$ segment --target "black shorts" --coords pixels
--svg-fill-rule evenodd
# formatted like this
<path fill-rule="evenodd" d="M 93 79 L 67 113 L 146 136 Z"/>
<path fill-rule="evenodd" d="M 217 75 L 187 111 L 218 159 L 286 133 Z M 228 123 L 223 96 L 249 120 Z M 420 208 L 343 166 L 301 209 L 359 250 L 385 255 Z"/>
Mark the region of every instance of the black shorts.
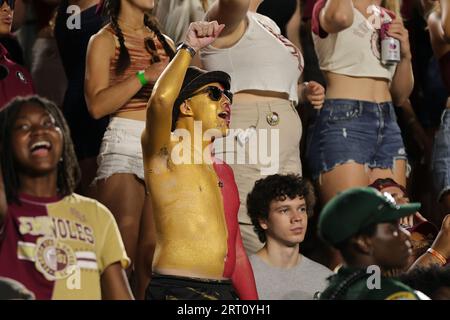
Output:
<path fill-rule="evenodd" d="M 146 300 L 238 300 L 238 297 L 234 289 L 230 280 L 216 280 L 193 278 L 177 276 L 153 274 L 151 281 L 146 290 L 145 297 Z"/>

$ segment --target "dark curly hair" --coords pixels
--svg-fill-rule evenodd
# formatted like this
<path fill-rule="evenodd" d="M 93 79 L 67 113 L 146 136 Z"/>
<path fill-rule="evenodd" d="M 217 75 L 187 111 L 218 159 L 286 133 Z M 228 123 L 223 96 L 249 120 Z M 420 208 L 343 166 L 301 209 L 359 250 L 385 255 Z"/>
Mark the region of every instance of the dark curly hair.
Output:
<path fill-rule="evenodd" d="M 121 29 L 118 23 L 118 18 L 120 10 L 120 0 L 105 0 L 103 10 L 103 14 L 107 16 L 110 20 L 111 27 L 114 31 L 119 41 L 119 56 L 117 61 L 116 70 L 116 74 L 120 75 L 129 67 L 131 62 L 129 53 L 127 48 L 125 44 L 125 39 Z M 144 23 L 150 30 L 154 32 L 158 39 L 161 43 L 168 56 L 172 59 L 174 57 L 175 53 L 165 37 L 161 32 L 158 26 L 156 19 L 146 14 L 144 16 Z M 151 47 L 154 47 L 154 44 L 147 42 L 146 44 Z M 150 62 L 156 62 L 155 60 Z"/>
<path fill-rule="evenodd" d="M 14 99 L 5 106 L 0 112 L 0 125 L 1 167 L 3 175 L 5 190 L 8 203 L 14 202 L 20 204 L 18 197 L 18 191 L 20 188 L 20 183 L 18 175 L 18 168 L 13 155 L 11 141 L 13 128 L 20 111 L 23 106 L 31 104 L 40 106 L 54 118 L 57 126 L 61 129 L 63 137 L 62 161 L 58 163 L 57 184 L 58 192 L 60 196 L 66 196 L 73 193 L 80 179 L 81 174 L 71 138 L 69 129 L 65 119 L 60 109 L 52 102 L 44 98 L 37 96 L 30 96 L 28 97 L 19 97 Z"/>
<path fill-rule="evenodd" d="M 423 268 L 416 268 L 407 273 L 400 275 L 399 280 L 413 289 L 418 290 L 425 294 L 433 300 L 449 300 L 448 292 L 444 297 L 442 289 L 446 288 L 450 290 L 450 266 L 442 267 L 434 265 L 429 267 Z"/>
<path fill-rule="evenodd" d="M 283 201 L 287 198 L 293 199 L 297 197 L 297 196 L 305 199 L 308 216 L 311 216 L 315 205 L 315 197 L 314 190 L 310 182 L 295 174 L 289 174 L 285 175 L 275 174 L 256 181 L 252 190 L 247 197 L 247 212 L 250 217 L 256 233 L 259 239 L 263 243 L 265 243 L 267 238 L 265 232 L 261 227 L 259 223 L 260 219 L 268 219 L 270 205 L 272 201 Z"/>

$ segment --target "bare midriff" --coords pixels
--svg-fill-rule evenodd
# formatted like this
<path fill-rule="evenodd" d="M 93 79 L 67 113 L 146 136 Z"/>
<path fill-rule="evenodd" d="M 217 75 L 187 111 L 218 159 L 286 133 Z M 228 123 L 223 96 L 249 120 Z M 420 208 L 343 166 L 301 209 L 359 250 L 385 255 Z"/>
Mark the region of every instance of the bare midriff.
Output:
<path fill-rule="evenodd" d="M 446 108 L 450 109 L 450 96 L 447 101 Z"/>
<path fill-rule="evenodd" d="M 144 109 L 141 110 L 131 111 L 118 112 L 114 114 L 114 117 L 117 117 L 129 119 L 133 120 L 144 121 L 146 120 L 146 110 Z"/>
<path fill-rule="evenodd" d="M 392 101 L 392 98 L 389 89 L 389 82 L 387 79 L 379 78 L 371 78 L 353 77 L 329 72 L 325 72 L 324 74 L 327 84 L 326 99 L 345 99 L 367 101 L 378 103 Z"/>
<path fill-rule="evenodd" d="M 239 104 L 240 103 L 248 103 L 267 102 L 279 100 L 289 100 L 289 96 L 287 93 L 271 91 L 255 90 L 246 90 L 235 93 L 233 99 L 233 103 Z"/>
<path fill-rule="evenodd" d="M 156 246 L 153 261 L 153 273 L 210 279 L 223 279 L 224 266 L 227 253 L 227 231 L 222 196 L 218 185 L 219 181 L 212 165 L 205 164 L 185 165 L 169 165 L 169 170 L 165 168 L 158 172 L 158 165 L 146 163 L 146 182 L 149 187 L 153 205 L 153 212 L 156 231 Z M 147 168 L 152 168 L 150 172 Z"/>

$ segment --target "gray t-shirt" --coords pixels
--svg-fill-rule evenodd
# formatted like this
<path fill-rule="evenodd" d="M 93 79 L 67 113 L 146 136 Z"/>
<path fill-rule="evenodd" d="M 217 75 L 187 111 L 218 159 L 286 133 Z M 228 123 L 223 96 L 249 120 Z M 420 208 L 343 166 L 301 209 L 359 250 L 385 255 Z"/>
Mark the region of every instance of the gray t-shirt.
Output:
<path fill-rule="evenodd" d="M 322 292 L 327 287 L 328 283 L 326 279 L 334 273 L 324 266 L 309 259 L 302 255 L 299 264 L 292 268 L 286 269 L 275 267 L 269 265 L 256 255 L 253 255 L 249 257 L 254 273 L 259 299 L 264 300 L 311 300 L 317 292 Z"/>

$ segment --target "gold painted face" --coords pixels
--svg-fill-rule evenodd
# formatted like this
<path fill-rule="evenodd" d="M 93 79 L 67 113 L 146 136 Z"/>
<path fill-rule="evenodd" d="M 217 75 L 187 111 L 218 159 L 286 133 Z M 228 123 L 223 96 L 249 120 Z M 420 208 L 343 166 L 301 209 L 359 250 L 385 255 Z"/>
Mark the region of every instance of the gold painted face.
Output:
<path fill-rule="evenodd" d="M 226 136 L 229 128 L 231 117 L 231 109 L 232 95 L 229 91 L 225 91 L 223 86 L 219 83 L 210 83 L 198 89 L 187 101 L 192 110 L 194 121 L 201 121 L 203 132 L 216 129 L 220 131 L 213 135 L 216 137 L 221 137 Z"/>

